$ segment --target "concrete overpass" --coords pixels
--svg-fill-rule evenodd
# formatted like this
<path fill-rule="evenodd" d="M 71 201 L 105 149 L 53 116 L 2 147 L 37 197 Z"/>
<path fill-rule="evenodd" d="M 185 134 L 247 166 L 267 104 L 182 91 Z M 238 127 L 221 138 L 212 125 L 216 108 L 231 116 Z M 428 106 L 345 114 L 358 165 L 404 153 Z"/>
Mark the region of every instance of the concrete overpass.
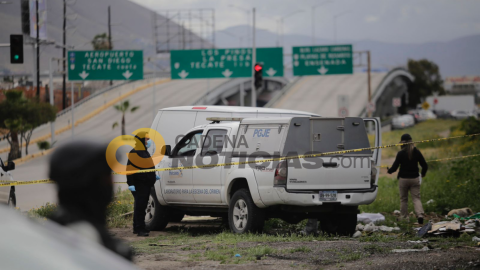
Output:
<path fill-rule="evenodd" d="M 288 85 L 268 102 L 266 107 L 280 108 L 306 111 L 319 114 L 325 117 L 337 117 L 339 108 L 337 99 L 339 95 L 345 95 L 349 97 L 349 116 L 366 116 L 365 108 L 368 102 L 367 73 L 356 73 L 351 75 L 339 75 L 298 77 Z M 387 73 L 372 73 L 371 78 L 372 100 L 376 106 L 376 110 L 373 116 L 383 117 L 388 115 L 392 115 L 396 113 L 395 108 L 392 107 L 392 99 L 395 97 L 403 97 L 404 100 L 408 92 L 408 86 L 414 80 L 413 76 L 404 69 L 400 68 L 396 68 Z"/>

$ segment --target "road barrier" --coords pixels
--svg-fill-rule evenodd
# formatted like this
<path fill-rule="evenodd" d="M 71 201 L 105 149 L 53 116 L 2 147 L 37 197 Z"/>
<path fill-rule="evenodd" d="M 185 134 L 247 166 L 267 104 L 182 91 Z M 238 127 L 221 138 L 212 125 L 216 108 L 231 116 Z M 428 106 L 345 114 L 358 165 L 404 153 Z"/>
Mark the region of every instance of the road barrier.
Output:
<path fill-rule="evenodd" d="M 143 173 L 163 171 L 182 170 L 202 168 L 209 168 L 216 167 L 240 165 L 256 163 L 260 163 L 293 159 L 311 158 L 318 157 L 341 154 L 360 152 L 368 150 L 372 150 L 381 149 L 406 145 L 448 140 L 471 137 L 480 136 L 480 132 L 476 134 L 464 135 L 460 136 L 432 139 L 418 141 L 414 141 L 406 143 L 400 143 L 381 146 L 376 147 L 362 148 L 347 150 L 328 152 L 314 154 L 290 156 L 257 160 L 234 162 L 194 166 L 176 167 L 141 170 L 134 172 L 136 173 Z M 54 183 L 54 181 L 47 179 L 41 179 L 43 180 L 25 181 L 17 181 L 10 183 L 0 183 L 0 187 L 5 186 L 11 186 L 35 184 L 50 183 Z M 428 162 L 433 162 L 442 161 L 480 156 L 480 153 L 475 155 L 470 155 L 458 157 L 439 159 L 427 161 Z M 121 172 L 119 173 L 111 173 L 115 175 L 123 175 L 130 172 Z M 377 167 L 385 168 L 389 165 L 382 165 Z M 125 182 L 114 182 L 117 183 L 127 183 Z"/>

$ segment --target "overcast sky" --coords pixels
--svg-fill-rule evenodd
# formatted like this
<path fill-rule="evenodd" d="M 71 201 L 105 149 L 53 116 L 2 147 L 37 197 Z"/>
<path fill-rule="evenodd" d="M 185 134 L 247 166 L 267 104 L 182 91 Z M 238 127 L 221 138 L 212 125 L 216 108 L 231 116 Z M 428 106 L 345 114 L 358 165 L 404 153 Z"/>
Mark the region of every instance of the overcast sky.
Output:
<path fill-rule="evenodd" d="M 284 34 L 293 33 L 311 35 L 312 23 L 312 6 L 321 4 L 315 11 L 316 36 L 320 38 L 333 39 L 334 33 L 334 16 L 343 13 L 345 14 L 337 17 L 337 39 L 342 40 L 354 40 L 371 39 L 379 41 L 401 43 L 421 43 L 433 41 L 446 41 L 456 38 L 480 33 L 480 0 L 330 0 L 198 0 L 131 0 L 157 11 L 169 9 L 186 9 L 215 8 L 216 29 L 220 30 L 233 26 L 247 24 L 247 15 L 245 10 L 255 7 L 257 11 L 257 24 L 259 28 L 267 29 L 273 32 L 277 31 L 277 19 L 297 11 L 302 11 L 285 19 Z"/>

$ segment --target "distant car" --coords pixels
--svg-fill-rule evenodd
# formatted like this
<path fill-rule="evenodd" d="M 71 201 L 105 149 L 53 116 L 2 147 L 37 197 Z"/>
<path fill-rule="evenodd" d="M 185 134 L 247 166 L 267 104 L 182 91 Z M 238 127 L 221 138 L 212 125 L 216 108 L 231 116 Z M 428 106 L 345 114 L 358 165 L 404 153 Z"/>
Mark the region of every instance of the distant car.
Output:
<path fill-rule="evenodd" d="M 457 120 L 461 120 L 465 119 L 469 117 L 472 117 L 477 118 L 475 114 L 460 110 L 453 110 L 451 114 L 453 118 Z"/>
<path fill-rule="evenodd" d="M 5 204 L 12 207 L 16 207 L 16 202 L 15 187 L 13 186 L 0 186 L 0 203 Z M 13 161 L 10 161 L 6 164 L 5 165 L 0 157 L 0 184 L 8 183 L 10 182 L 14 182 L 13 177 L 10 171 L 14 170 L 15 169 L 15 165 Z"/>
<path fill-rule="evenodd" d="M 437 119 L 437 117 L 432 111 L 428 110 L 421 110 L 418 112 L 419 116 L 419 121 L 424 121 L 432 119 Z"/>
<path fill-rule="evenodd" d="M 392 129 L 401 129 L 410 127 L 415 125 L 415 121 L 414 116 L 413 116 L 409 114 L 404 114 L 406 115 L 401 115 L 397 116 L 392 119 Z"/>
<path fill-rule="evenodd" d="M 408 113 L 410 115 L 414 118 L 415 123 L 417 123 L 421 120 L 419 120 L 420 116 L 419 115 L 418 110 L 409 110 Z"/>
<path fill-rule="evenodd" d="M 437 110 L 433 111 L 439 120 L 440 119 L 451 119 L 453 118 L 450 112 L 445 110 Z"/>

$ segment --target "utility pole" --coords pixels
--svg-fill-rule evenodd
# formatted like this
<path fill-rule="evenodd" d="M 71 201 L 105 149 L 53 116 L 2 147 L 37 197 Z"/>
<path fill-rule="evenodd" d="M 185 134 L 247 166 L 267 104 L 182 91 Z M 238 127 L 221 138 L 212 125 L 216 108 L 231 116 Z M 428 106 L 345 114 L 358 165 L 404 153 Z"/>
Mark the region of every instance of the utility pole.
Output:
<path fill-rule="evenodd" d="M 112 46 L 111 33 L 111 8 L 112 7 L 108 6 L 108 35 L 109 49 L 110 51 L 114 48 Z M 110 81 L 110 85 L 111 87 L 113 83 L 111 79 Z"/>
<path fill-rule="evenodd" d="M 64 0 L 63 11 L 63 38 L 62 59 L 62 79 L 63 77 L 62 86 L 62 109 L 65 110 L 66 108 L 66 3 L 67 5 L 66 0 Z"/>
<path fill-rule="evenodd" d="M 36 0 L 36 47 L 36 60 L 37 72 L 36 76 L 37 94 L 37 98 L 40 98 L 40 51 L 39 32 L 39 5 L 38 0 Z"/>
<path fill-rule="evenodd" d="M 75 125 L 74 108 L 75 110 L 74 101 L 74 85 L 72 81 L 71 83 L 71 119 L 72 125 L 71 129 L 72 133 L 72 140 L 74 137 L 74 129 Z"/>
<path fill-rule="evenodd" d="M 152 12 L 152 20 L 153 40 L 155 45 L 154 52 L 153 60 L 154 70 L 154 74 L 152 92 L 152 109 L 153 115 L 152 122 L 155 118 L 157 113 L 156 106 L 156 95 L 155 97 L 156 91 L 157 70 L 157 51 L 158 47 L 157 26 L 157 14 L 156 12 Z"/>
<path fill-rule="evenodd" d="M 51 57 L 49 64 L 50 71 L 49 72 L 49 92 L 50 98 L 49 96 L 49 101 L 52 106 L 54 106 L 53 81 L 53 72 L 52 63 L 54 59 L 52 58 Z M 51 125 L 51 144 L 53 147 L 53 145 L 55 141 L 55 121 L 54 121 L 50 123 Z"/>
<path fill-rule="evenodd" d="M 251 69 L 252 75 L 251 88 L 252 86 L 251 95 L 251 104 L 252 108 L 257 106 L 256 99 L 257 99 L 256 94 L 255 80 L 254 77 L 255 73 L 253 71 L 256 61 L 256 46 L 255 41 L 256 31 L 255 26 L 256 28 L 255 21 L 255 8 L 253 8 L 252 13 L 253 17 L 252 40 L 252 62 Z"/>
<path fill-rule="evenodd" d="M 312 46 L 314 46 L 316 42 L 315 35 L 315 9 L 318 7 L 328 3 L 331 3 L 331 1 L 325 1 L 325 2 L 318 4 L 314 6 L 313 5 L 311 9 L 312 23 Z"/>
<path fill-rule="evenodd" d="M 315 18 L 314 20 L 315 14 L 315 7 L 312 7 L 311 11 L 312 15 L 311 13 L 312 21 L 312 46 L 316 45 L 315 44 Z"/>
<path fill-rule="evenodd" d="M 367 69 L 368 77 L 367 81 L 368 85 L 368 102 L 370 105 L 371 101 L 371 62 L 370 51 L 367 51 Z M 369 111 L 369 117 L 371 117 L 371 113 Z"/>

